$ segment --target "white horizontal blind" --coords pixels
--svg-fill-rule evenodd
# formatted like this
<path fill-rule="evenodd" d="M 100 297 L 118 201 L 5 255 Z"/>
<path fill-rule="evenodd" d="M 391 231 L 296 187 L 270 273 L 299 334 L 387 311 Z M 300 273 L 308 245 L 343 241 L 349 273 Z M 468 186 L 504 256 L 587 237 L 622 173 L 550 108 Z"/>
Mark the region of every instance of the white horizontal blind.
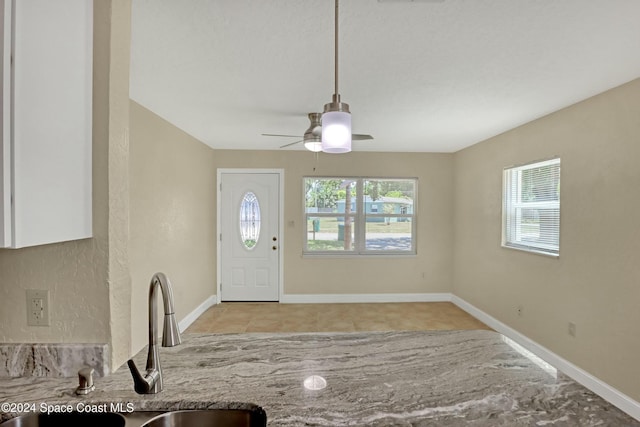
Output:
<path fill-rule="evenodd" d="M 503 246 L 543 253 L 555 256 L 559 255 L 560 205 L 560 158 L 504 169 L 503 222 Z"/>

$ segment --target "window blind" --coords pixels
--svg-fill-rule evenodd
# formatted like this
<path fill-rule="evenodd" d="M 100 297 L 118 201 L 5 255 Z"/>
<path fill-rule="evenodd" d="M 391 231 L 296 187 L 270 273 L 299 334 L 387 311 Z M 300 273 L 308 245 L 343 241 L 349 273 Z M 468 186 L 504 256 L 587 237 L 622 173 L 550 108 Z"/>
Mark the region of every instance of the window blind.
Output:
<path fill-rule="evenodd" d="M 503 198 L 503 246 L 543 253 L 555 256 L 559 255 L 560 207 L 560 158 L 505 169 L 503 180 L 504 193 Z"/>

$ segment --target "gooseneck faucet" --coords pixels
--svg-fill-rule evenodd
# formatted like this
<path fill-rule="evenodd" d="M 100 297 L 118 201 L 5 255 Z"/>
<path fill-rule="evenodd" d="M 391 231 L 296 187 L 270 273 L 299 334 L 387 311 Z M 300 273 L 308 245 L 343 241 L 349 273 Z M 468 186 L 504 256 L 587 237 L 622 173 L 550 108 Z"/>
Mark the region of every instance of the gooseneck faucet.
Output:
<path fill-rule="evenodd" d="M 163 385 L 162 372 L 160 364 L 158 343 L 157 304 L 156 292 L 158 288 L 162 291 L 164 310 L 164 322 L 162 344 L 163 347 L 172 347 L 180 344 L 181 340 L 178 325 L 175 318 L 172 287 L 167 277 L 162 273 L 155 273 L 151 280 L 149 292 L 149 335 L 148 356 L 146 366 L 146 372 L 142 375 L 132 359 L 128 360 L 128 365 L 134 380 L 134 388 L 137 393 L 142 394 L 154 394 L 162 391 Z"/>

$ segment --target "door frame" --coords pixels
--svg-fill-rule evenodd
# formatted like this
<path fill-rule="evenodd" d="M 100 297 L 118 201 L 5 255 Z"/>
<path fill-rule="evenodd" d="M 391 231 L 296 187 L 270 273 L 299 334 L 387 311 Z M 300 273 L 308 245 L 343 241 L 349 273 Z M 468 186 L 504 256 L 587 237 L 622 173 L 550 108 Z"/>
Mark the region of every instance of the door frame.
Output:
<path fill-rule="evenodd" d="M 283 276 L 284 258 L 284 242 L 282 237 L 284 228 L 284 169 L 236 168 L 217 168 L 217 175 L 216 190 L 217 194 L 216 201 L 216 274 L 216 305 L 222 302 L 221 280 L 221 241 L 220 237 L 221 223 L 221 194 L 222 174 L 265 174 L 263 173 L 277 174 L 279 177 L 278 226 L 279 257 L 278 264 L 279 273 L 278 276 L 278 302 L 282 301 L 284 284 Z"/>

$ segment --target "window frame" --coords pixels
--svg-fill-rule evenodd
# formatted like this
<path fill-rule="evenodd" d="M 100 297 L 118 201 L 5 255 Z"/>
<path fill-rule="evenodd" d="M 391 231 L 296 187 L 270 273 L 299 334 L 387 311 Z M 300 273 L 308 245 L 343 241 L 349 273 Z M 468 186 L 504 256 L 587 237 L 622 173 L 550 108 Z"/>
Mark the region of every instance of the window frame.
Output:
<path fill-rule="evenodd" d="M 555 157 L 549 159 L 536 161 L 520 165 L 505 167 L 503 171 L 502 200 L 502 234 L 501 247 L 558 258 L 560 253 L 560 239 L 561 195 L 558 191 L 558 201 L 524 202 L 520 200 L 522 196 L 522 171 L 539 168 L 551 165 L 558 165 L 558 186 L 561 182 L 561 157 Z M 530 242 L 525 243 L 516 236 L 521 228 L 516 212 L 519 209 L 557 209 L 557 245 L 540 242 L 536 243 Z M 510 218 L 514 217 L 515 224 L 512 228 Z M 514 179 L 514 174 L 518 174 L 518 178 Z M 516 195 L 516 201 L 513 200 L 513 195 Z"/>
<path fill-rule="evenodd" d="M 303 257 L 369 257 L 373 256 L 400 257 L 415 256 L 417 252 L 417 228 L 418 206 L 418 177 L 347 176 L 341 175 L 337 176 L 302 176 L 303 229 Z M 353 218 L 354 227 L 353 232 L 353 250 L 309 250 L 308 244 L 310 232 L 309 223 L 313 217 L 327 217 L 331 218 L 347 216 L 344 212 L 307 212 L 306 184 L 307 180 L 324 180 L 352 180 L 356 182 L 355 189 L 355 212 L 351 212 L 348 216 Z M 384 213 L 384 209 L 379 208 L 377 213 L 365 212 L 364 185 L 365 181 L 395 181 L 393 180 L 413 181 L 413 197 L 412 201 L 413 209 L 411 214 Z M 395 217 L 410 218 L 411 224 L 411 250 L 378 250 L 366 249 L 366 217 Z"/>

